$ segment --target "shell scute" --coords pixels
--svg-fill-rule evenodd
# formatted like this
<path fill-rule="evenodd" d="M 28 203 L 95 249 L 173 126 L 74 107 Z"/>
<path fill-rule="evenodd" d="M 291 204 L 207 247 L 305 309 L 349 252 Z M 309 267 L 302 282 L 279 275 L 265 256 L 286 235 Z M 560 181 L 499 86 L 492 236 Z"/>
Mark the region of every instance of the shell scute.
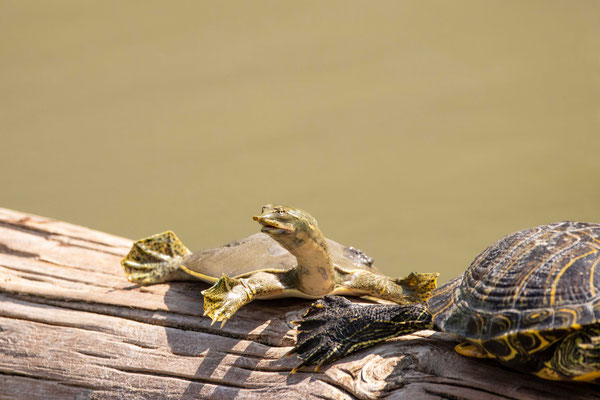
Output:
<path fill-rule="evenodd" d="M 482 337 L 490 338 L 495 337 L 506 335 L 514 327 L 515 321 L 519 321 L 519 313 L 511 310 L 507 310 L 499 314 L 489 317 L 489 321 L 486 325 L 482 330 Z"/>
<path fill-rule="evenodd" d="M 527 330 L 537 326 L 544 325 L 551 326 L 554 318 L 554 311 L 551 309 L 545 308 L 547 309 L 536 309 L 522 312 L 520 316 L 521 317 L 520 324 L 522 330 Z"/>
<path fill-rule="evenodd" d="M 477 256 L 461 279 L 453 281 L 438 290 L 428 303 L 434 315 L 434 323 L 443 330 L 457 334 L 468 339 L 483 340 L 494 340 L 517 333 L 522 334 L 525 348 L 538 345 L 536 341 L 544 342 L 543 338 L 529 337 L 528 332 L 534 334 L 540 331 L 569 329 L 600 322 L 600 228 L 600 224 L 572 222 L 562 222 L 528 229 L 508 235 L 490 246 Z M 502 341 L 490 346 L 503 347 Z"/>

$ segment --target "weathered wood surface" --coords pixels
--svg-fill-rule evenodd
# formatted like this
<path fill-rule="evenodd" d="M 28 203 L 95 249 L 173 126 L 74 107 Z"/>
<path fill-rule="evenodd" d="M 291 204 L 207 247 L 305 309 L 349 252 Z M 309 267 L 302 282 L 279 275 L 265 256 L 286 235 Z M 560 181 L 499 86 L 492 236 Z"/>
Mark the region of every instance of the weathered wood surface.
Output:
<path fill-rule="evenodd" d="M 230 399 L 234 398 L 323 399 L 381 398 L 398 399 L 530 399 L 600 398 L 600 392 L 592 385 L 549 382 L 508 370 L 490 361 L 463 358 L 452 351 L 456 342 L 450 335 L 425 331 L 391 341 L 342 360 L 316 373 L 301 371 L 291 376 L 288 372 L 298 361 L 294 358 L 281 358 L 294 344 L 294 330 L 289 321 L 297 319 L 310 303 L 295 299 L 257 302 L 243 308 L 221 329 L 202 316 L 202 284 L 182 282 L 145 287 L 132 286 L 126 279 L 119 263 L 130 247 L 132 241 L 70 224 L 0 208 L 0 398 L 86 399 L 189 398 Z"/>

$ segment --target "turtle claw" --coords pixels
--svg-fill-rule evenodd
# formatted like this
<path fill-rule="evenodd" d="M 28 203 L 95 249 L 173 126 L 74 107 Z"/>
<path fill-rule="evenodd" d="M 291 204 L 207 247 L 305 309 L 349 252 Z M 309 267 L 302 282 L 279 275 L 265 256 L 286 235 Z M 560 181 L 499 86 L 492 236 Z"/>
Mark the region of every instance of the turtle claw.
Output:
<path fill-rule="evenodd" d="M 211 326 L 216 322 L 221 322 L 221 329 L 238 309 L 253 299 L 254 295 L 250 289 L 244 284 L 243 280 L 229 277 L 224 274 L 211 288 L 202 291 L 204 298 L 204 316 L 208 316 L 212 319 Z"/>
<path fill-rule="evenodd" d="M 147 263 L 143 264 L 138 262 L 127 259 L 122 260 L 122 265 L 126 268 L 128 268 L 132 270 L 142 270 L 144 271 L 151 270 L 156 267 L 154 266 L 157 264 L 153 264 Z"/>
<path fill-rule="evenodd" d="M 220 328 L 224 328 L 223 327 L 229 319 L 227 318 L 228 319 L 223 319 L 219 321 L 221 321 Z M 211 320 L 210 326 L 212 326 L 216 323 L 214 322 L 218 322 L 219 320 L 220 319 L 216 319 L 216 318 Z"/>
<path fill-rule="evenodd" d="M 288 358 L 296 354 L 297 352 L 295 348 L 293 348 L 293 349 L 287 352 L 284 356 L 284 357 Z"/>
<path fill-rule="evenodd" d="M 326 358 L 324 359 L 323 359 L 318 363 L 314 369 L 314 372 L 317 373 L 321 367 L 327 360 L 327 358 Z"/>
<path fill-rule="evenodd" d="M 316 373 L 318 373 L 322 365 L 336 355 L 336 351 L 332 352 L 328 352 L 327 349 L 321 346 L 319 347 L 305 359 L 301 356 L 303 360 L 295 366 L 294 366 L 290 372 L 291 375 L 296 372 L 306 365 L 317 363 L 313 371 Z M 291 351 L 286 354 L 286 356 L 290 356 L 296 353 Z"/>
<path fill-rule="evenodd" d="M 306 364 L 303 362 L 301 362 L 291 369 L 290 374 L 294 374 L 304 366 Z"/>

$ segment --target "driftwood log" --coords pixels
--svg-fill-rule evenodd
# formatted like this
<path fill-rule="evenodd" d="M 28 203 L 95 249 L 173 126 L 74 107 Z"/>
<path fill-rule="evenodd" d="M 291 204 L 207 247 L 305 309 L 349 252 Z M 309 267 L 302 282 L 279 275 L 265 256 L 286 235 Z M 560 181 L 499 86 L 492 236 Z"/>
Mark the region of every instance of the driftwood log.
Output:
<path fill-rule="evenodd" d="M 317 373 L 306 370 L 290 375 L 289 371 L 299 360 L 283 357 L 294 343 L 294 328 L 289 322 L 298 318 L 311 302 L 294 299 L 256 302 L 244 307 L 221 329 L 202 316 L 202 283 L 180 282 L 144 287 L 133 286 L 125 278 L 119 262 L 133 243 L 129 240 L 46 218 L 0 208 L 0 399 L 83 399 L 193 398 L 362 399 L 549 399 L 600 398 L 600 391 L 593 385 L 549 382 L 506 369 L 491 361 L 463 358 L 452 350 L 457 341 L 449 334 L 425 331 L 393 340 L 341 360 Z"/>

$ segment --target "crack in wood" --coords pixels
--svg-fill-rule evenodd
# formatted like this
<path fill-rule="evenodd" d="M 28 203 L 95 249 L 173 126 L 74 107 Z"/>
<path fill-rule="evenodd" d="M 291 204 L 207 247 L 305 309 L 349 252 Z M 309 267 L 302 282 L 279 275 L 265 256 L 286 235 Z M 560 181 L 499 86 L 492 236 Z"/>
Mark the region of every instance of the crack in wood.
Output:
<path fill-rule="evenodd" d="M 53 237 L 64 237 L 78 241 L 82 241 L 106 247 L 117 248 L 122 248 L 122 247 L 103 242 L 98 241 L 81 236 L 75 236 L 62 232 L 55 232 L 46 230 L 26 224 L 25 221 L 18 221 L 0 220 L 0 225 L 8 228 L 38 236 L 51 240 L 58 241 Z M 54 221 L 49 221 L 47 222 L 51 223 Z M 67 244 L 71 245 L 73 244 L 69 243 Z M 89 248 L 93 250 L 95 248 Z"/>
<path fill-rule="evenodd" d="M 90 282 L 67 277 L 59 275 L 52 274 L 40 271 L 33 272 L 25 269 L 12 266 L 9 266 L 5 264 L 0 264 L 0 267 L 13 271 L 18 272 L 20 277 L 24 279 L 41 282 L 46 282 L 51 283 L 51 281 L 46 281 L 40 278 L 37 278 L 38 276 L 51 278 L 55 280 L 75 283 L 79 283 L 85 285 L 98 287 L 108 289 L 114 288 L 114 286 L 102 285 L 92 281 Z"/>
<path fill-rule="evenodd" d="M 255 366 L 249 367 L 243 365 L 237 364 L 233 364 L 234 367 L 239 369 L 253 372 L 257 372 L 274 373 L 278 374 L 284 371 L 286 375 L 290 373 L 290 368 L 288 367 L 280 367 L 276 366 L 262 367 Z M 227 354 L 232 354 L 230 353 L 224 353 Z"/>
<path fill-rule="evenodd" d="M 425 393 L 437 396 L 441 399 L 452 400 L 469 400 L 468 398 L 454 395 L 440 391 L 435 390 L 430 388 L 426 388 L 424 389 Z"/>
<path fill-rule="evenodd" d="M 511 400 L 519 400 L 518 398 L 512 397 L 479 387 L 471 385 L 466 384 L 462 382 L 455 382 L 445 379 L 437 379 L 436 377 L 432 377 L 432 379 L 428 379 L 410 382 L 407 384 L 417 383 L 421 383 L 425 382 L 430 383 L 434 385 L 445 385 L 454 387 L 462 389 L 469 389 L 478 392 L 487 393 L 485 394 L 496 396 L 494 397 L 501 398 Z"/>
<path fill-rule="evenodd" d="M 238 389 L 260 389 L 262 386 L 254 385 L 245 385 L 232 382 L 226 382 L 221 379 L 215 378 L 204 378 L 187 376 L 182 374 L 181 375 L 142 368 L 128 367 L 107 366 L 105 367 L 122 372 L 145 375 L 153 377 L 172 379 L 184 380 L 189 382 L 205 384 L 217 384 L 220 386 L 225 386 Z"/>
<path fill-rule="evenodd" d="M 316 392 L 314 396 L 318 399 L 321 399 L 328 400 L 332 398 L 324 394 L 317 393 Z M 349 399 L 359 399 L 355 396 L 353 396 L 349 394 L 342 392 L 342 393 L 347 395 Z"/>
<path fill-rule="evenodd" d="M 348 388 L 325 373 L 324 374 L 323 372 L 321 381 L 326 384 L 330 385 L 338 390 L 352 399 L 354 399 L 358 398 L 355 394 L 351 392 Z M 314 373 L 315 375 L 318 373 Z"/>
<path fill-rule="evenodd" d="M 74 350 L 76 353 L 81 354 L 85 356 L 88 356 L 96 358 L 109 359 L 115 359 L 112 356 L 104 354 L 97 352 L 92 351 L 78 350 Z"/>
<path fill-rule="evenodd" d="M 116 252 L 102 249 L 102 248 L 87 246 L 77 243 L 77 241 L 84 242 L 114 249 L 125 249 L 120 247 L 116 247 L 112 245 L 84 238 L 69 235 L 62 233 L 57 233 L 45 231 L 40 229 L 25 225 L 18 225 L 18 224 L 6 221 L 0 221 L 0 226 L 38 236 L 45 238 L 47 240 L 55 242 L 62 246 L 78 247 L 79 248 L 121 257 L 125 256 L 125 252 Z M 65 238 L 68 240 L 61 240 L 61 238 Z"/>
<path fill-rule="evenodd" d="M 90 272 L 90 268 L 85 266 L 71 265 L 67 264 L 42 256 L 35 258 L 39 261 L 50 264 L 55 265 L 62 268 L 67 268 L 76 270 L 88 273 Z M 108 276 L 112 278 L 112 277 L 123 276 L 101 270 L 93 270 L 94 273 Z M 109 287 L 114 288 L 114 285 Z M 119 271 L 120 274 L 123 271 Z"/>
<path fill-rule="evenodd" d="M 37 381 L 46 382 L 52 382 L 59 385 L 81 388 L 95 390 L 103 389 L 103 386 L 94 385 L 87 383 L 65 382 L 62 380 L 45 376 L 41 376 L 29 374 L 22 372 L 15 371 L 11 371 L 0 369 L 0 375 L 7 376 L 13 376 L 25 378 Z"/>
<path fill-rule="evenodd" d="M 8 246 L 6 244 L 0 243 L 0 253 L 12 255 L 20 257 L 31 258 L 38 258 L 40 254 L 18 250 Z"/>

